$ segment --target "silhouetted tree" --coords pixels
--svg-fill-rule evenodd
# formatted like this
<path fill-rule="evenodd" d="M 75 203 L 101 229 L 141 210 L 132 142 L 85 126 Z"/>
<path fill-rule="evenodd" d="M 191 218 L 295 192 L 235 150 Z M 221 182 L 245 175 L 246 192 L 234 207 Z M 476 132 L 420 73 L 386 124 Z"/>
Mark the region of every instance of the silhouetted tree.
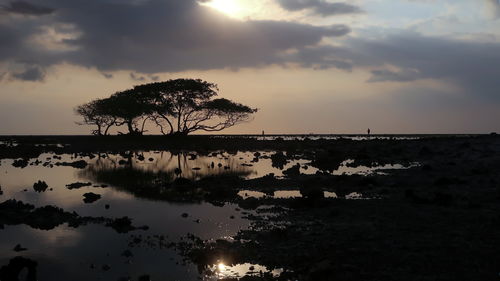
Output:
<path fill-rule="evenodd" d="M 133 89 L 118 92 L 109 97 L 105 102 L 108 113 L 117 120 L 116 124 L 121 125 L 126 124 L 129 135 L 139 135 L 143 133 L 145 122 L 149 119 L 152 112 L 151 104 L 148 102 L 146 97 L 140 94 Z M 138 125 L 142 118 L 142 126 Z"/>
<path fill-rule="evenodd" d="M 222 130 L 248 120 L 257 110 L 241 104 L 225 99 L 211 99 L 217 95 L 218 88 L 216 84 L 211 83 L 198 79 L 178 79 L 162 82 L 158 82 L 136 86 L 134 90 L 141 95 L 146 97 L 151 104 L 151 109 L 155 112 L 153 117 L 163 134 L 167 134 L 164 127 L 168 125 L 168 134 L 177 134 L 186 135 L 195 131 L 201 130 L 214 132 Z"/>
<path fill-rule="evenodd" d="M 77 122 L 77 124 L 84 125 L 94 125 L 98 127 L 92 131 L 92 134 L 97 135 L 107 135 L 111 127 L 117 123 L 116 117 L 110 115 L 107 111 L 106 105 L 107 101 L 103 99 L 97 99 L 76 107 L 75 112 L 83 117 L 83 122 Z M 104 132 L 102 131 L 104 128 Z"/>
<path fill-rule="evenodd" d="M 143 133 L 147 120 L 154 120 L 163 134 L 177 134 L 184 135 L 201 130 L 211 132 L 219 131 L 249 120 L 251 115 L 258 110 L 223 98 L 215 99 L 218 90 L 217 85 L 198 79 L 177 79 L 167 81 L 140 85 L 128 90 L 117 92 L 108 98 L 95 100 L 75 108 L 75 112 L 83 117 L 84 121 L 78 124 L 96 125 L 97 129 L 93 130 L 93 134 L 102 135 L 104 130 L 104 135 L 108 134 L 109 128 L 114 125 L 118 126 L 126 125 L 130 135 L 139 135 Z"/>

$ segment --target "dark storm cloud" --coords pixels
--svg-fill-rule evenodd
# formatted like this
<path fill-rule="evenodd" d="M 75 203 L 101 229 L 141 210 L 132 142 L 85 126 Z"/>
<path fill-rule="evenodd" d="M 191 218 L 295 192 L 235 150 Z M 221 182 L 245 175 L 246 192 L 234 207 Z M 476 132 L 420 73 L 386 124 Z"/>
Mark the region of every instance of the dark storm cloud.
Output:
<path fill-rule="evenodd" d="M 50 17 L 30 18 L 0 22 L 0 31 L 1 49 L 0 60 L 4 62 L 15 62 L 36 59 L 35 63 L 46 67 L 55 64 L 63 62 L 89 67 L 94 67 L 105 73 L 118 70 L 128 70 L 133 72 L 146 74 L 190 70 L 200 70 L 265 66 L 272 64 L 284 65 L 290 62 L 285 60 L 287 52 L 317 45 L 323 38 L 342 36 L 349 33 L 350 29 L 346 25 L 318 26 L 288 22 L 274 21 L 238 21 L 223 15 L 208 7 L 201 6 L 194 0 L 124 0 L 120 1 L 104 0 L 45 0 L 45 4 L 56 8 L 57 12 Z M 63 50 L 52 50 L 50 46 L 39 46 L 30 41 L 36 35 L 40 35 L 43 30 L 42 26 L 71 26 L 77 35 L 56 39 L 67 48 Z M 51 37 L 43 35 L 45 41 Z"/>
<path fill-rule="evenodd" d="M 346 14 L 360 13 L 363 11 L 357 6 L 340 2 L 332 3 L 325 0 L 277 0 L 278 4 L 283 8 L 289 11 L 311 10 L 315 14 L 323 16 L 329 16 L 333 15 Z"/>
<path fill-rule="evenodd" d="M 412 32 L 408 32 L 374 40 L 368 40 L 360 38 L 348 40 L 349 47 L 343 55 L 351 59 L 354 65 L 374 68 L 370 82 L 393 81 L 401 82 L 422 79 L 435 79 L 447 81 L 459 86 L 469 94 L 490 98 L 500 99 L 500 67 L 500 43 L 484 42 L 473 40 L 460 40 L 437 37 L 430 37 Z M 398 71 L 380 67 L 382 65 L 390 65 L 399 69 Z"/>
<path fill-rule="evenodd" d="M 54 9 L 45 6 L 34 4 L 28 2 L 22 1 L 12 1 L 7 4 L 1 5 L 0 7 L 0 11 L 6 12 L 8 13 L 28 15 L 43 15 L 50 14 L 54 12 Z"/>
<path fill-rule="evenodd" d="M 409 70 L 405 69 L 407 70 L 394 71 L 390 70 L 375 70 L 371 71 L 372 77 L 367 81 L 370 82 L 379 82 L 390 81 L 405 82 L 414 81 L 418 79 L 419 79 L 419 72 L 414 70 Z"/>
<path fill-rule="evenodd" d="M 45 77 L 45 72 L 43 68 L 39 66 L 35 65 L 34 66 L 30 66 L 26 67 L 23 71 L 11 73 L 11 79 L 18 80 L 29 81 L 34 82 L 39 81 L 43 81 Z"/>

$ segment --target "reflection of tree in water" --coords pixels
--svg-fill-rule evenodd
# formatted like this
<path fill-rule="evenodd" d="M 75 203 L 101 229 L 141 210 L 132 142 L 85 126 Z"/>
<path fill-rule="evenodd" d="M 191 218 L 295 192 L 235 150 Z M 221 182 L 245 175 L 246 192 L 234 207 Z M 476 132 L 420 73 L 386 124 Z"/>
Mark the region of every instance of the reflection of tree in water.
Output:
<path fill-rule="evenodd" d="M 98 158 L 85 169 L 79 172 L 80 177 L 96 182 L 108 184 L 120 189 L 130 192 L 139 197 L 162 200 L 185 201 L 199 200 L 214 192 L 216 188 L 224 189 L 229 179 L 238 180 L 251 174 L 253 170 L 249 167 L 241 166 L 241 163 L 232 157 L 219 154 L 215 156 L 199 156 L 193 153 L 181 152 L 170 152 L 165 151 L 157 153 L 141 152 L 135 152 L 118 155 L 111 154 Z"/>

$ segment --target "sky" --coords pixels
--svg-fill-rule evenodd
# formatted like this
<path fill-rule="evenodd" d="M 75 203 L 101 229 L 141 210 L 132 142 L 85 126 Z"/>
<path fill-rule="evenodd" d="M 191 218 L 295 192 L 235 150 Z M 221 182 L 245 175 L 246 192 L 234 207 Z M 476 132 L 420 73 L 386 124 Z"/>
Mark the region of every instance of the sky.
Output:
<path fill-rule="evenodd" d="M 198 78 L 217 84 L 220 90 L 218 95 L 259 109 L 252 121 L 223 131 L 229 134 L 260 134 L 263 130 L 268 134 L 325 133 L 364 133 L 369 127 L 373 133 L 401 134 L 412 133 L 487 133 L 500 130 L 500 0 L 172 0 L 0 0 L 0 135 L 29 134 L 88 134 L 92 128 L 75 124 L 81 119 L 74 112 L 74 107 L 96 98 L 102 98 L 135 85 L 178 78 Z M 157 133 L 154 127 L 149 127 L 149 133 Z"/>

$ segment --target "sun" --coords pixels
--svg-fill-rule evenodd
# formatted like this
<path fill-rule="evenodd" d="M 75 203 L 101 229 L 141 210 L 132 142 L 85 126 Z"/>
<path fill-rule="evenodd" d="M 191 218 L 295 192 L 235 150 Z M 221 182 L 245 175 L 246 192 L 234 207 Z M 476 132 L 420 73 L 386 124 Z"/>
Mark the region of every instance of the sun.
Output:
<path fill-rule="evenodd" d="M 242 17 L 242 8 L 238 0 L 212 0 L 208 2 L 203 4 L 219 11 L 231 17 L 238 18 Z"/>

